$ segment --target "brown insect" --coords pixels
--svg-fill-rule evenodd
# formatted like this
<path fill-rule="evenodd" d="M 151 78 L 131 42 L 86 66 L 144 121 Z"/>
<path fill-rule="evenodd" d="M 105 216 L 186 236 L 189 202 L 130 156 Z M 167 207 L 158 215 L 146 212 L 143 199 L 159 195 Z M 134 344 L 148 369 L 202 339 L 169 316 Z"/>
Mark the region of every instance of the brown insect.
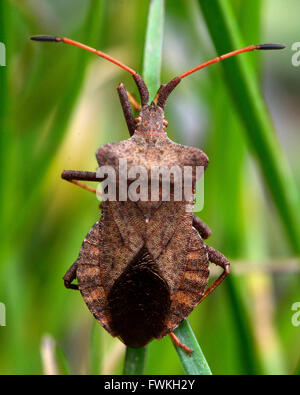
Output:
<path fill-rule="evenodd" d="M 229 261 L 222 254 L 202 241 L 210 236 L 211 230 L 189 210 L 192 194 L 182 201 L 176 201 L 173 189 L 170 193 L 170 201 L 163 201 L 160 196 L 159 201 L 106 200 L 101 203 L 102 214 L 100 221 L 95 224 L 86 236 L 77 259 L 64 276 L 65 287 L 73 289 L 79 289 L 89 309 L 101 325 L 113 336 L 118 336 L 127 346 L 137 348 L 145 345 L 154 338 L 159 339 L 169 334 L 176 345 L 184 348 L 188 352 L 192 351 L 181 343 L 172 331 L 191 313 L 194 308 L 222 282 L 229 273 Z M 196 71 L 233 55 L 257 49 L 280 49 L 284 47 L 276 44 L 254 45 L 221 56 L 192 69 L 161 86 L 154 101 L 148 106 L 149 94 L 144 81 L 136 72 L 118 61 L 101 52 L 69 39 L 50 36 L 35 36 L 32 40 L 59 42 L 71 44 L 90 51 L 116 64 L 132 74 L 141 98 L 141 107 L 127 92 L 123 84 L 118 85 L 118 92 L 130 136 L 128 140 L 104 145 L 97 151 L 96 156 L 100 169 L 104 166 L 111 166 L 118 174 L 116 185 L 117 189 L 120 183 L 119 158 L 127 159 L 128 172 L 133 166 L 143 166 L 149 174 L 152 166 L 188 166 L 195 170 L 197 166 L 207 167 L 208 158 L 204 152 L 197 148 L 177 144 L 169 139 L 165 131 L 168 123 L 164 116 L 164 109 L 168 96 L 183 78 Z M 97 173 L 67 170 L 63 172 L 62 178 L 91 191 L 96 194 L 96 190 L 79 181 L 104 181 Z M 223 268 L 223 274 L 205 291 L 209 276 L 209 261 Z M 130 103 L 139 111 L 139 116 L 134 119 Z M 197 182 L 193 172 L 193 185 Z M 78 285 L 72 283 L 77 277 Z"/>

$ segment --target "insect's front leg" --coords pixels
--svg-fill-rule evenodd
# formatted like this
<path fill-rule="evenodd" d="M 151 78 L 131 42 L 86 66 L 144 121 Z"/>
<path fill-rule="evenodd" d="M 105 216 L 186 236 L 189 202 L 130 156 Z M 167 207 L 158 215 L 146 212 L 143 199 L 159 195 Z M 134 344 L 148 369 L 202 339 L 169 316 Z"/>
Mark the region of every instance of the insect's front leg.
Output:
<path fill-rule="evenodd" d="M 203 239 L 207 239 L 211 234 L 212 232 L 208 226 L 199 218 L 197 216 L 193 215 L 193 226 L 200 234 Z"/>
<path fill-rule="evenodd" d="M 96 194 L 97 190 L 79 181 L 79 180 L 88 181 L 94 181 L 99 182 L 103 181 L 103 178 L 99 178 L 95 172 L 81 171 L 68 170 L 64 170 L 61 176 L 64 179 L 84 189 Z"/>
<path fill-rule="evenodd" d="M 78 285 L 74 284 L 72 284 L 72 280 L 73 282 L 76 278 L 77 264 L 76 261 L 68 270 L 66 273 L 63 278 L 65 287 L 69 289 L 79 290 L 78 289 Z"/>

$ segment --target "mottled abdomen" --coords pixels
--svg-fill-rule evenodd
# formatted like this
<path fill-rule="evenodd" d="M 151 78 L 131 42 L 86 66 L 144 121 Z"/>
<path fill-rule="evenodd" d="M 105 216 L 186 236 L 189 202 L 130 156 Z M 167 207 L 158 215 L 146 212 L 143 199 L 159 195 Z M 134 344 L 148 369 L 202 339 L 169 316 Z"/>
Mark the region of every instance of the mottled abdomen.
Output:
<path fill-rule="evenodd" d="M 114 280 L 109 288 L 104 284 L 105 280 L 104 274 L 111 274 L 113 267 L 124 254 L 121 248 L 118 254 L 115 248 L 111 265 L 107 265 L 107 261 L 101 263 L 101 243 L 103 239 L 102 228 L 103 224 L 103 220 L 95 224 L 84 241 L 77 262 L 77 274 L 79 288 L 89 309 L 104 328 L 113 336 L 118 336 L 129 347 L 142 347 L 154 338 L 161 338 L 175 329 L 183 319 L 187 317 L 199 302 L 204 292 L 209 276 L 209 263 L 205 245 L 197 231 L 191 226 L 190 235 L 185 237 L 187 244 L 179 247 L 181 238 L 175 243 L 178 247 L 174 250 L 173 242 L 180 235 L 176 232 L 157 258 L 153 258 L 146 243 L 137 251 L 119 273 Z M 163 273 L 168 256 L 171 251 L 172 264 L 169 268 L 172 274 Z M 110 233 L 111 238 L 118 233 Z M 108 249 L 104 257 L 108 256 Z"/>

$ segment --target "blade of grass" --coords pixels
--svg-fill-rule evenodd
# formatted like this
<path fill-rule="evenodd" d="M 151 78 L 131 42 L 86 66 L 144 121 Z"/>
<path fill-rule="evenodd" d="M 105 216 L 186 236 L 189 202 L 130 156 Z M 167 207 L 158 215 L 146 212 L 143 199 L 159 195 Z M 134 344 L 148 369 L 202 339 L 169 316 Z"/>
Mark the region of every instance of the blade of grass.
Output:
<path fill-rule="evenodd" d="M 57 111 L 49 136 L 42 149 L 39 156 L 41 169 L 42 171 L 47 166 L 48 158 L 52 156 L 61 142 L 68 127 L 70 119 L 76 104 L 82 88 L 87 67 L 92 58 L 92 55 L 78 51 L 75 65 L 73 67 L 72 80 L 65 93 L 59 100 L 59 104 L 57 107 Z M 81 40 L 88 43 L 93 46 L 98 44 L 99 30 L 99 25 L 101 28 L 101 21 L 103 17 L 103 0 L 99 2 L 100 1 L 91 0 L 85 24 L 82 30 L 83 32 Z"/>
<path fill-rule="evenodd" d="M 57 107 L 57 112 L 48 138 L 45 142 L 39 154 L 39 158 L 38 169 L 43 172 L 46 166 L 46 169 L 50 159 L 59 146 L 64 136 L 67 129 L 74 109 L 78 99 L 83 85 L 87 67 L 93 57 L 89 54 L 78 50 L 76 61 L 76 63 L 73 67 L 72 80 L 70 84 L 66 90 L 64 95 L 59 99 L 59 103 Z M 98 45 L 99 30 L 103 16 L 103 1 L 91 0 L 85 24 L 82 30 L 83 32 L 81 40 L 88 43 L 92 46 L 94 45 Z M 40 173 L 36 176 L 39 177 Z"/>
<path fill-rule="evenodd" d="M 53 159 L 55 153 L 62 141 L 68 129 L 71 117 L 75 107 L 83 85 L 84 79 L 88 64 L 92 57 L 88 54 L 79 51 L 73 66 L 72 81 L 65 91 L 63 95 L 59 100 L 59 104 L 57 110 L 52 126 L 44 145 L 40 151 L 37 159 L 33 161 L 28 157 L 28 162 L 32 169 L 26 173 L 30 174 L 31 180 L 25 184 L 30 185 L 35 184 L 35 189 L 29 188 L 26 194 L 27 198 L 19 213 L 18 221 L 14 226 L 13 230 L 19 231 L 28 220 L 29 215 L 31 217 L 38 200 L 41 192 L 40 188 L 43 183 L 43 178 Z M 104 0 L 99 1 L 93 0 L 90 3 L 85 23 L 83 29 L 83 35 L 80 40 L 91 44 L 96 43 L 103 13 Z M 30 145 L 35 139 L 36 134 L 30 138 L 33 140 L 25 150 L 25 152 L 31 153 Z M 43 125 L 39 126 L 42 130 Z"/>
<path fill-rule="evenodd" d="M 58 363 L 61 369 L 59 370 L 65 375 L 71 375 L 71 368 L 70 368 L 68 360 L 60 345 L 56 344 L 56 354 Z"/>
<path fill-rule="evenodd" d="M 56 343 L 52 336 L 50 335 L 44 335 L 41 341 L 40 352 L 41 352 L 41 356 L 43 367 L 43 371 L 44 375 L 58 375 L 59 373 L 55 352 Z"/>
<path fill-rule="evenodd" d="M 17 371 L 21 366 L 20 359 L 16 357 L 20 351 L 22 355 L 27 355 L 27 352 L 18 333 L 22 320 L 24 310 L 21 303 L 15 303 L 18 299 L 13 297 L 14 291 L 9 284 L 10 273 L 17 273 L 16 268 L 15 251 L 7 241 L 8 236 L 10 233 L 11 223 L 14 216 L 14 204 L 16 200 L 16 195 L 17 176 L 15 158 L 16 136 L 11 127 L 11 120 L 13 111 L 11 90 L 9 89 L 10 73 L 12 66 L 14 53 L 11 45 L 7 43 L 11 43 L 14 32 L 12 27 L 14 18 L 14 6 L 9 2 L 0 2 L 0 41 L 4 43 L 6 47 L 6 66 L 0 66 L 0 163 L 1 167 L 0 206 L 0 220 L 1 238 L 0 245 L 1 253 L 0 268 L 1 274 L 5 271 L 5 276 L 0 274 L 1 301 L 5 303 L 7 307 L 8 314 L 7 321 L 14 308 L 16 308 L 13 322 L 10 326 L 9 335 L 3 331 L 1 338 L 1 349 L 7 348 L 7 361 L 11 358 Z M 22 302 L 27 298 L 26 290 L 22 295 Z M 22 284 L 18 290 L 22 289 Z"/>
<path fill-rule="evenodd" d="M 12 214 L 11 211 L 11 194 L 13 181 L 10 173 L 14 165 L 14 137 L 10 127 L 8 111 L 11 111 L 11 97 L 8 92 L 8 74 L 11 52 L 10 47 L 8 44 L 9 40 L 11 12 L 10 4 L 6 4 L 5 2 L 0 2 L 0 42 L 4 44 L 5 48 L 5 52 L 1 55 L 5 57 L 5 66 L 0 66 L 0 161 L 1 173 L 0 200 L 0 223 L 1 235 L 5 234 Z M 1 237 L 0 245 L 2 245 L 1 252 L 6 246 Z"/>
<path fill-rule="evenodd" d="M 295 375 L 300 375 L 300 360 L 299 358 L 299 362 L 295 372 Z"/>
<path fill-rule="evenodd" d="M 144 52 L 144 59 L 143 76 L 150 93 L 150 98 L 154 96 L 160 85 L 160 74 L 162 51 L 164 12 L 164 8 L 165 4 L 164 0 L 152 0 L 150 4 L 145 47 Z M 185 320 L 177 330 L 181 341 L 192 348 L 195 351 L 191 357 L 187 357 L 186 353 L 176 349 L 178 353 L 181 362 L 185 370 L 189 374 L 211 374 L 210 370 L 189 324 Z M 144 349 L 134 349 L 127 347 L 125 361 L 124 372 L 130 372 L 130 374 L 137 374 L 136 371 L 140 372 L 145 363 L 141 361 L 146 355 Z"/>
<path fill-rule="evenodd" d="M 150 100 L 153 99 L 160 85 L 161 60 L 162 56 L 163 31 L 164 21 L 164 14 L 165 0 L 152 0 L 150 3 L 145 45 L 144 53 L 143 76 L 148 88 Z"/>
<path fill-rule="evenodd" d="M 187 319 L 182 322 L 182 323 L 174 332 L 181 342 L 192 349 L 193 353 L 189 356 L 181 347 L 176 347 L 176 351 L 180 359 L 184 369 L 188 375 L 211 375 L 212 373 L 203 353 L 199 345 L 190 325 Z"/>
<path fill-rule="evenodd" d="M 3 178 L 2 184 L 8 192 L 4 195 L 6 202 L 4 209 L 6 218 L 10 212 L 6 206 L 11 205 L 15 213 L 21 201 L 26 202 L 20 209 L 20 217 L 16 219 L 16 215 L 10 215 L 9 222 L 1 242 L 5 248 L 1 248 L 2 256 L 0 268 L 1 273 L 8 273 L 9 266 L 11 278 L 20 276 L 20 271 L 23 265 L 25 248 L 31 229 L 42 217 L 40 187 L 44 180 L 44 174 L 54 156 L 54 152 L 60 144 L 50 144 L 50 152 L 44 152 L 44 157 L 37 161 L 31 155 L 33 148 L 27 147 L 20 134 L 11 132 L 6 126 L 6 133 L 2 135 L 5 140 L 4 145 L 6 152 L 3 158 L 9 168 L 6 177 L 11 182 L 7 183 Z M 22 367 L 22 359 L 16 357 L 19 353 L 33 356 L 26 350 L 31 347 L 24 341 L 25 332 L 20 329 L 27 313 L 28 303 L 32 293 L 32 288 L 25 285 L 29 271 L 24 270 L 25 275 L 22 279 L 20 286 L 11 287 L 6 280 L 1 288 L 6 296 L 5 302 L 9 305 L 9 313 L 16 318 L 10 328 L 10 335 L 7 339 L 6 345 L 14 372 L 21 372 L 25 370 L 30 370 L 30 362 Z M 84 27 L 84 35 L 97 33 L 96 25 L 99 21 L 97 10 L 101 12 L 96 0 L 89 3 L 90 8 L 88 14 L 89 20 Z M 7 23 L 7 13 L 11 13 L 10 17 L 13 23 L 15 17 L 13 13 L 14 5 L 9 2 L 3 2 L 4 14 L 1 13 Z M 11 189 L 10 185 L 13 181 L 13 186 L 21 183 L 28 175 L 29 166 L 32 177 L 32 182 L 24 183 L 20 189 L 21 193 L 15 194 L 16 188 Z M 9 25 L 0 24 L 6 33 L 7 42 L 13 42 L 14 33 Z M 72 75 L 81 70 L 82 63 L 78 54 L 78 62 L 74 62 L 74 70 Z M 5 93 L 6 105 L 15 99 L 8 88 Z M 12 105 L 9 115 L 7 122 L 10 126 L 13 121 L 15 109 Z M 68 125 L 64 123 L 63 128 L 57 123 L 56 132 L 64 133 Z M 12 71 L 13 63 L 10 62 L 9 66 L 4 69 L 9 75 Z M 64 116 L 64 107 L 69 111 L 68 105 L 61 107 L 61 120 Z M 18 158 L 14 166 L 10 166 L 11 157 Z M 8 46 L 10 54 L 14 56 L 14 47 Z M 80 94 L 73 87 L 69 87 L 75 95 Z M 13 246 L 12 241 L 16 244 L 14 240 L 19 240 L 18 247 Z M 44 125 L 39 125 L 39 130 L 43 130 Z M 21 157 L 26 165 L 21 164 Z M 75 100 L 70 107 L 74 108 Z M 25 237 L 20 236 L 20 231 L 23 233 Z M 49 140 L 53 138 L 57 138 L 52 135 Z M 39 90 L 38 84 L 35 91 Z M 23 286 L 26 288 L 24 293 Z M 94 29 L 92 33 L 90 29 Z"/>
<path fill-rule="evenodd" d="M 157 91 L 160 85 L 160 80 L 161 60 L 162 54 L 163 32 L 165 1 L 163 0 L 151 0 L 148 13 L 147 29 L 144 50 L 143 73 L 143 77 L 148 88 L 149 92 L 149 97 L 153 98 Z M 126 352 L 124 368 L 124 374 L 142 374 L 144 369 L 146 352 L 146 348 L 136 349 L 127 347 Z"/>
<path fill-rule="evenodd" d="M 139 348 L 135 349 L 128 347 L 127 346 L 126 351 L 125 360 L 123 373 L 126 375 L 140 375 L 144 374 L 145 363 L 146 355 L 146 347 Z"/>
<path fill-rule="evenodd" d="M 0 120 L 0 161 L 1 169 L 5 169 L 6 159 L 6 144 L 8 138 L 5 125 L 6 113 L 6 108 L 7 76 L 7 70 L 5 66 L 0 66 Z M 6 38 L 5 9 L 4 2 L 0 2 L 0 37 L 1 43 L 5 44 L 7 40 Z M 0 205 L 1 211 L 1 218 L 3 218 L 5 212 L 3 204 L 4 196 L 6 185 L 5 183 L 1 182 Z M 6 174 L 5 170 L 3 173 Z M 3 223 L 3 221 L 0 222 Z"/>
<path fill-rule="evenodd" d="M 215 206 L 215 217 L 227 230 L 222 234 L 223 246 L 219 248 L 227 256 L 233 259 L 245 254 L 256 257 L 267 248 L 262 233 L 262 227 L 258 228 L 264 220 L 261 216 L 256 229 L 252 225 L 254 218 L 248 223 L 249 215 L 245 201 L 249 202 L 247 195 L 250 180 L 245 178 L 245 154 L 247 154 L 246 145 L 246 136 L 240 132 L 242 126 L 239 119 L 236 115 L 231 102 L 227 100 L 227 93 L 224 89 L 222 81 L 220 81 L 218 68 L 211 68 L 214 83 L 213 88 L 215 105 L 214 110 L 217 115 L 214 120 L 214 129 L 209 135 L 215 157 L 214 161 L 215 177 L 209 177 L 208 181 L 214 185 L 215 190 L 208 195 L 216 195 L 211 207 Z M 249 289 L 252 276 L 248 276 L 242 279 L 231 274 L 224 284 L 230 302 L 228 314 L 231 318 L 234 325 L 232 332 L 236 332 L 237 342 L 238 369 L 243 373 L 252 374 L 262 374 L 275 370 L 275 364 L 280 365 L 280 355 L 277 351 L 275 342 L 268 349 L 261 347 L 260 338 L 260 323 L 253 311 L 254 300 L 250 310 L 244 290 Z M 259 43 L 262 7 L 264 3 L 260 0 L 255 0 L 245 4 L 234 2 L 235 6 L 233 10 L 241 32 L 243 36 L 249 42 Z M 255 68 L 256 76 L 260 75 L 260 65 L 261 57 L 252 54 L 247 58 Z M 275 363 L 268 367 L 267 355 L 273 355 L 269 360 Z M 276 339 L 275 328 L 272 328 L 272 338 Z M 226 198 L 221 194 L 226 184 Z M 251 301 L 255 294 L 249 293 Z M 224 133 L 224 125 L 226 125 L 226 133 Z M 254 206 L 258 203 L 252 200 Z M 248 251 L 246 245 L 250 246 Z M 274 352 L 277 353 L 274 359 Z M 249 24 L 249 20 L 254 22 Z"/>
<path fill-rule="evenodd" d="M 216 138 L 214 142 L 214 151 L 219 162 L 219 181 L 215 180 L 220 187 L 227 185 L 226 199 L 222 198 L 217 204 L 219 211 L 218 220 L 231 226 L 224 237 L 224 245 L 221 250 L 229 257 L 237 257 L 239 253 L 257 257 L 264 253 L 265 247 L 262 226 L 264 220 L 262 216 L 253 229 L 253 216 L 247 226 L 243 226 L 247 223 L 250 211 L 242 207 L 247 207 L 245 203 L 241 207 L 242 202 L 251 202 L 247 198 L 247 188 L 250 180 L 245 180 L 245 174 L 239 162 L 235 163 L 241 153 L 238 144 L 244 149 L 244 135 L 239 133 L 242 125 L 233 126 L 239 119 L 232 110 L 231 102 L 226 101 L 226 96 L 219 99 L 216 108 L 217 113 L 216 122 Z M 268 343 L 269 347 L 265 348 L 260 341 L 259 321 L 252 310 L 250 316 L 250 310 L 247 304 L 247 297 L 242 291 L 250 285 L 251 275 L 243 280 L 231 275 L 224 285 L 228 293 L 231 312 L 239 344 L 238 349 L 240 356 L 240 366 L 243 372 L 250 374 L 263 374 L 276 371 L 282 371 L 283 363 L 279 345 L 276 341 L 276 328 L 269 328 L 272 335 L 273 343 Z M 262 2 L 253 1 L 243 5 L 237 2 L 234 8 L 236 20 L 239 24 L 239 28 L 243 35 L 248 40 L 243 43 L 259 43 L 260 17 Z M 261 58 L 253 54 L 245 57 L 255 68 L 256 76 L 260 75 L 259 65 Z M 239 173 L 239 182 L 235 182 L 235 178 Z M 224 134 L 224 124 L 228 128 Z M 220 92 L 216 90 L 215 95 L 219 96 Z M 246 245 L 249 245 L 249 250 L 245 251 Z M 250 293 L 250 297 L 254 299 L 254 294 Z M 247 23 L 248 19 L 254 23 Z M 222 100 L 224 104 L 221 112 Z M 231 134 L 235 127 L 236 132 Z M 235 188 L 239 186 L 240 192 Z M 251 113 L 247 116 L 251 119 Z M 252 205 L 258 204 L 252 201 Z M 219 70 L 210 69 L 214 72 Z"/>
<path fill-rule="evenodd" d="M 226 83 L 229 87 L 229 93 L 233 99 L 245 128 L 246 133 L 251 146 L 258 160 L 262 173 L 267 184 L 284 226 L 292 248 L 296 253 L 300 253 L 300 238 L 299 203 L 295 186 L 293 181 L 285 158 L 280 148 L 254 74 L 246 56 L 237 56 L 228 61 L 221 62 Z M 219 55 L 243 46 L 238 26 L 227 1 L 219 0 L 201 0 L 199 3 L 213 42 Z"/>
<path fill-rule="evenodd" d="M 207 180 L 214 184 L 215 191 L 210 193 L 215 195 L 215 213 L 217 221 L 222 223 L 226 230 L 222 236 L 223 241 L 221 251 L 231 258 L 236 258 L 243 254 L 249 227 L 245 227 L 245 219 L 243 213 L 243 194 L 245 179 L 245 161 L 247 153 L 245 136 L 239 132 L 242 126 L 238 118 L 232 110 L 232 105 L 227 99 L 227 93 L 218 75 L 214 77 L 214 110 L 217 115 L 214 120 L 214 127 L 211 133 L 212 147 L 215 157 L 214 161 L 215 175 L 214 179 Z M 255 336 L 251 325 L 250 316 L 241 294 L 242 284 L 233 274 L 223 283 L 229 299 L 229 315 L 232 320 L 237 339 L 238 367 L 241 373 L 253 374 L 262 373 L 261 366 L 255 344 Z M 254 42 L 259 42 L 260 13 L 263 2 L 254 0 L 244 5 L 237 2 L 233 10 L 242 30 L 243 36 Z M 255 66 L 255 72 L 259 73 L 259 57 L 250 54 L 249 59 Z M 226 190 L 226 199 L 222 194 L 224 185 L 228 186 Z M 215 68 L 210 71 L 219 74 L 219 70 Z M 245 20 L 253 20 L 253 24 L 249 25 Z M 224 134 L 224 124 L 228 128 Z M 256 250 L 255 244 L 252 250 Z"/>
<path fill-rule="evenodd" d="M 243 187 L 243 180 L 245 161 L 245 139 L 239 134 L 240 124 L 234 117 L 231 111 L 230 103 L 226 102 L 226 97 L 223 89 L 220 85 L 220 81 L 217 78 L 218 86 L 216 86 L 216 95 L 214 108 L 218 113 L 213 130 L 210 132 L 215 157 L 214 166 L 214 173 L 208 181 L 214 189 L 210 193 L 216 196 L 214 202 L 216 213 L 216 219 L 225 226 L 231 226 L 223 237 L 224 241 L 221 250 L 225 255 L 231 258 L 238 257 L 242 250 L 244 243 L 243 239 L 245 232 L 243 221 L 241 198 L 241 191 Z M 246 309 L 240 296 L 237 284 L 238 279 L 231 274 L 224 282 L 222 286 L 226 289 L 230 302 L 230 316 L 232 317 L 239 344 L 238 348 L 239 352 L 240 368 L 242 373 L 253 374 L 257 374 L 259 365 L 257 356 L 255 352 L 253 336 Z M 225 184 L 231 187 L 226 192 L 226 198 L 221 194 Z M 222 133 L 222 129 L 225 124 L 229 127 L 226 135 Z M 218 111 L 222 107 L 222 111 Z"/>
<path fill-rule="evenodd" d="M 98 324 L 96 320 L 93 320 L 90 332 L 90 343 L 89 347 L 90 357 L 90 366 L 89 368 L 90 374 L 96 375 L 99 374 L 100 368 L 100 344 L 101 342 L 99 333 L 98 328 Z"/>

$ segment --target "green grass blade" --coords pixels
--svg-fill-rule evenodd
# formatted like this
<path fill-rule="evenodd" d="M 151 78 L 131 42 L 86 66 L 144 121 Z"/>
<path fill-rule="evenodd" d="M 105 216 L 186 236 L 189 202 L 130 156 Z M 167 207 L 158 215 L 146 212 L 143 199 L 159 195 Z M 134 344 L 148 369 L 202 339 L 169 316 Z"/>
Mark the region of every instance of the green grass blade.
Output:
<path fill-rule="evenodd" d="M 218 112 L 218 116 L 214 121 L 214 126 L 210 133 L 211 144 L 215 156 L 214 165 L 214 171 L 207 182 L 210 187 L 210 194 L 215 195 L 213 202 L 209 203 L 211 211 L 215 207 L 215 214 L 218 221 L 228 227 L 228 231 L 224 235 L 220 236 L 223 240 L 222 246 L 218 244 L 216 245 L 224 254 L 232 259 L 237 257 L 242 253 L 245 231 L 243 223 L 243 215 L 241 215 L 242 200 L 242 193 L 246 151 L 244 136 L 239 133 L 240 123 L 234 116 L 231 111 L 232 106 L 226 100 L 224 89 L 220 83 L 220 79 L 217 79 L 215 89 L 216 94 L 214 108 Z M 240 373 L 255 374 L 260 373 L 258 360 L 254 346 L 255 342 L 246 307 L 243 302 L 238 285 L 239 281 L 232 273 L 230 275 L 216 292 L 221 292 L 221 288 L 226 290 L 228 296 L 230 309 L 229 314 L 232 319 L 233 324 L 233 328 L 237 336 L 237 344 Z M 226 193 L 226 197 L 224 199 L 223 190 L 224 183 L 231 186 Z M 227 125 L 228 129 L 225 135 L 222 131 L 223 125 Z"/>
<path fill-rule="evenodd" d="M 245 172 L 248 155 L 245 135 L 239 132 L 243 126 L 233 110 L 233 105 L 227 98 L 227 91 L 219 75 L 221 70 L 217 67 L 210 69 L 214 76 L 213 83 L 211 89 L 214 94 L 213 101 L 213 111 L 216 115 L 213 121 L 213 128 L 209 133 L 211 149 L 214 154 L 213 172 L 206 180 L 212 189 L 208 195 L 215 195 L 208 211 L 214 210 L 216 224 L 211 224 L 213 229 L 217 226 L 217 222 L 221 223 L 226 232 L 218 236 L 222 239 L 216 245 L 222 252 L 232 260 L 247 254 L 244 247 L 248 242 L 250 225 L 246 226 L 244 219 L 247 213 L 244 214 L 244 198 L 243 191 L 245 187 Z M 256 346 L 256 334 L 250 318 L 250 314 L 241 291 L 246 285 L 247 279 L 240 279 L 232 273 L 221 286 L 227 293 L 229 311 L 227 315 L 233 326 L 231 332 L 236 334 L 237 365 L 236 374 L 259 374 L 263 372 Z M 244 38 L 247 38 L 247 42 L 260 42 L 260 23 L 262 8 L 264 3 L 260 0 L 254 0 L 243 4 L 236 2 L 233 10 Z M 255 67 L 256 75 L 261 74 L 259 65 L 261 58 L 251 53 L 248 57 Z M 223 194 L 224 185 L 228 185 L 225 198 Z M 257 250 L 257 246 L 253 244 L 252 253 Z M 247 20 L 252 20 L 254 24 L 249 24 Z M 226 133 L 224 133 L 224 125 L 226 125 Z M 219 372 L 217 366 L 215 372 Z M 220 288 L 217 292 L 222 292 Z"/>
<path fill-rule="evenodd" d="M 295 375 L 300 375 L 300 360 L 299 358 L 299 362 L 295 372 Z"/>
<path fill-rule="evenodd" d="M 164 0 L 152 0 L 150 4 L 145 47 L 144 53 L 143 76 L 149 91 L 150 99 L 154 97 L 160 85 L 160 77 L 163 37 L 164 11 L 165 4 Z M 210 370 L 190 326 L 186 321 L 184 321 L 176 330 L 177 335 L 183 343 L 192 348 L 194 352 L 192 356 L 188 356 L 183 350 L 177 349 L 180 360 L 185 370 L 188 374 L 211 374 Z M 128 347 L 126 353 L 124 372 L 126 374 L 142 374 L 134 372 L 141 372 L 145 362 L 143 360 L 146 353 L 144 348 L 140 349 L 133 349 Z"/>
<path fill-rule="evenodd" d="M 291 246 L 296 253 L 300 253 L 300 241 L 299 210 L 297 192 L 286 161 L 277 140 L 253 70 L 248 61 L 246 56 L 237 56 L 229 60 L 221 62 L 224 72 L 224 78 L 229 88 L 229 93 L 234 101 L 239 114 L 243 122 L 250 145 L 257 158 L 266 183 L 270 190 L 271 194 L 287 233 Z M 201 0 L 199 3 L 212 40 L 219 55 L 243 46 L 240 33 L 235 19 L 230 8 L 228 1 L 218 0 Z M 279 53 L 269 53 L 269 56 L 280 56 Z"/>
<path fill-rule="evenodd" d="M 5 231 L 11 215 L 10 208 L 11 197 L 10 195 L 12 182 L 10 173 L 13 166 L 13 147 L 14 139 L 10 129 L 10 125 L 8 113 L 11 103 L 11 97 L 8 93 L 8 67 L 10 60 L 10 48 L 8 44 L 9 40 L 10 14 L 10 5 L 4 2 L 0 2 L 0 41 L 6 46 L 5 50 L 6 66 L 0 66 L 0 162 L 2 177 L 1 175 L 0 198 L 0 215 L 1 219 L 0 223 L 1 235 L 5 235 Z M 2 239 L 0 243 L 2 245 Z"/>
<path fill-rule="evenodd" d="M 90 343 L 89 347 L 90 355 L 90 359 L 89 374 L 98 375 L 100 370 L 100 344 L 101 346 L 100 334 L 98 330 L 98 324 L 96 320 L 93 320 L 92 325 L 90 332 Z"/>
<path fill-rule="evenodd" d="M 27 194 L 27 198 L 19 213 L 19 218 L 16 231 L 22 229 L 24 223 L 28 222 L 28 216 L 32 217 L 32 213 L 40 196 L 40 187 L 42 186 L 45 174 L 53 160 L 55 154 L 67 132 L 70 122 L 73 113 L 83 85 L 88 64 L 93 58 L 91 54 L 75 49 L 76 55 L 72 71 L 72 80 L 65 90 L 62 97 L 59 98 L 59 104 L 51 129 L 45 142 L 39 151 L 38 157 L 33 161 L 29 156 L 27 160 L 29 168 L 26 173 L 30 175 L 31 182 L 35 184 L 35 189 L 30 188 Z M 97 0 L 91 0 L 89 6 L 87 16 L 83 28 L 82 37 L 78 39 L 93 46 L 97 44 L 103 16 L 103 9 L 107 0 L 95 1 Z M 32 151 L 31 145 L 36 138 L 36 134 L 33 134 L 29 140 L 30 144 L 26 147 L 25 152 L 29 155 Z"/>
<path fill-rule="evenodd" d="M 184 369 L 188 375 L 211 375 L 212 373 L 203 353 L 200 347 L 189 323 L 188 320 L 184 320 L 178 328 L 176 328 L 174 332 L 179 339 L 182 344 L 184 344 L 193 350 L 193 354 L 189 355 L 180 347 L 175 347 L 178 355 L 182 364 Z"/>
<path fill-rule="evenodd" d="M 162 52 L 163 34 L 164 14 L 165 0 L 151 0 L 148 15 L 148 19 L 146 37 L 144 51 L 143 72 L 143 76 L 149 91 L 150 100 L 153 99 L 160 85 L 160 77 Z M 146 348 L 136 349 L 127 347 L 124 368 L 124 374 L 142 374 L 144 369 L 146 352 Z"/>
<path fill-rule="evenodd" d="M 237 284 L 237 280 L 234 276 L 229 276 L 226 280 L 225 286 L 227 290 L 229 297 L 230 301 L 231 313 L 234 318 L 234 322 L 238 337 L 239 348 L 242 360 L 241 363 L 246 374 L 256 375 L 262 373 L 262 369 L 256 350 L 254 336 L 252 332 L 251 327 L 246 309 L 242 301 Z"/>
<path fill-rule="evenodd" d="M 49 134 L 49 138 L 42 147 L 39 157 L 39 164 L 35 163 L 35 167 L 39 168 L 39 174 L 35 176 L 40 179 L 43 173 L 49 164 L 49 158 L 52 158 L 61 143 L 69 125 L 72 114 L 78 99 L 83 85 L 87 67 L 92 58 L 91 54 L 78 50 L 77 52 L 76 64 L 73 65 L 72 81 L 59 101 L 60 101 L 54 121 Z M 99 30 L 101 26 L 101 21 L 103 17 L 103 0 L 101 1 L 91 0 L 81 40 L 85 43 L 87 43 L 92 46 L 98 44 Z"/>
<path fill-rule="evenodd" d="M 69 363 L 69 362 L 63 350 L 60 345 L 56 344 L 56 354 L 57 360 L 59 364 L 62 374 L 67 375 L 71 375 L 72 373 Z"/>
<path fill-rule="evenodd" d="M 4 175 L 8 172 L 5 165 L 6 161 L 6 153 L 7 149 L 6 145 L 7 137 L 5 134 L 6 126 L 5 128 L 6 99 L 5 95 L 7 88 L 7 74 L 6 67 L 0 67 L 0 165 Z M 2 220 L 1 223 L 1 234 L 3 234 L 5 230 L 4 223 L 3 219 L 5 215 L 4 200 L 4 196 L 6 185 L 2 180 L 0 188 L 0 212 Z M 1 42 L 6 43 L 5 18 L 4 14 L 5 10 L 3 1 L 0 5 L 0 36 Z"/>
<path fill-rule="evenodd" d="M 140 375 L 144 374 L 145 363 L 146 357 L 146 347 L 135 349 L 128 347 L 127 347 L 126 351 L 124 367 L 123 373 L 126 375 Z"/>
<path fill-rule="evenodd" d="M 163 31 L 164 21 L 164 12 L 165 0 L 151 0 L 148 17 L 145 47 L 144 52 L 143 75 L 144 78 L 148 87 L 150 100 L 153 99 L 160 85 L 161 60 L 162 56 Z"/>

